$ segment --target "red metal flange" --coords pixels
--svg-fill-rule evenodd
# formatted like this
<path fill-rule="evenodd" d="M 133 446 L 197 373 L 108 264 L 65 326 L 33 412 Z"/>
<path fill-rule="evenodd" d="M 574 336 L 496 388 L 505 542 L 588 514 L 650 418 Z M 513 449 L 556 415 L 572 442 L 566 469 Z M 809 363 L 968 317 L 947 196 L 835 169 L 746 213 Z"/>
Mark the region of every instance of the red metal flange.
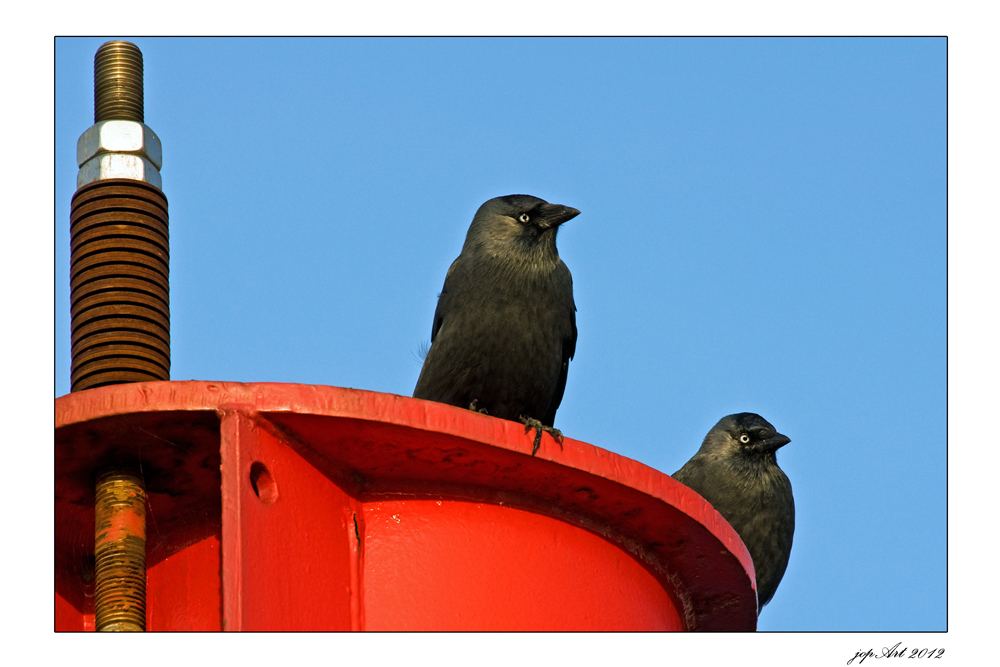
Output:
<path fill-rule="evenodd" d="M 110 462 L 133 465 L 142 475 L 147 495 L 147 630 L 753 630 L 757 624 L 752 560 L 736 533 L 699 495 L 657 470 L 569 437 L 560 444 L 546 435 L 537 456 L 531 457 L 532 438 L 523 425 L 440 404 L 388 394 L 324 386 L 264 383 L 152 382 L 99 387 L 56 399 L 56 628 L 65 630 L 93 628 L 94 471 Z"/>

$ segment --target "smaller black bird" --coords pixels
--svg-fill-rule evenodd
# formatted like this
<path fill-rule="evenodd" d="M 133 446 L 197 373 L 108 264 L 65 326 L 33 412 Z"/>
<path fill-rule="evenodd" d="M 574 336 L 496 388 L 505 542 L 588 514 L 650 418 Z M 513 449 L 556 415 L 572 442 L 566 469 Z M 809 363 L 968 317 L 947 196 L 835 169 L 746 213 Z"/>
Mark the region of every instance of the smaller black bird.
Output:
<path fill-rule="evenodd" d="M 708 432 L 699 450 L 673 477 L 700 494 L 728 521 L 740 536 L 752 557 L 756 573 L 759 612 L 772 598 L 786 570 L 791 549 L 794 529 L 794 503 L 790 481 L 776 463 L 776 450 L 790 442 L 790 438 L 777 432 L 773 426 L 757 414 L 740 413 L 724 417 Z"/>

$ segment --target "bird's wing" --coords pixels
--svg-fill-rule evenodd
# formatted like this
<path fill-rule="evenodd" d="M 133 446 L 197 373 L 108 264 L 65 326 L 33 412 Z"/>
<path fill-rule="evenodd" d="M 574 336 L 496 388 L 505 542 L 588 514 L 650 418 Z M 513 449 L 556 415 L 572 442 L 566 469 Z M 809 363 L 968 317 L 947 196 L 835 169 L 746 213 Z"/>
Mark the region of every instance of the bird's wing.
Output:
<path fill-rule="evenodd" d="M 552 426 L 554 421 L 555 414 L 562 400 L 567 380 L 569 360 L 574 357 L 577 338 L 577 328 L 575 318 L 575 303 L 570 313 L 571 327 L 571 335 L 563 340 L 562 353 L 562 360 L 559 378 L 552 397 L 547 413 L 543 422 L 545 425 Z"/>
<path fill-rule="evenodd" d="M 564 342 L 564 349 L 563 356 L 564 368 L 568 368 L 568 361 L 574 357 L 575 353 L 575 348 L 577 340 L 577 329 L 575 317 L 576 308 L 574 302 L 571 314 L 571 337 Z M 564 373 L 563 382 L 565 382 L 565 371 Z"/>
<path fill-rule="evenodd" d="M 442 325 L 447 308 L 448 297 L 449 293 L 449 280 L 452 276 L 461 259 L 460 255 L 451 265 L 448 270 L 441 293 L 439 295 L 432 326 L 431 343 L 433 343 Z"/>

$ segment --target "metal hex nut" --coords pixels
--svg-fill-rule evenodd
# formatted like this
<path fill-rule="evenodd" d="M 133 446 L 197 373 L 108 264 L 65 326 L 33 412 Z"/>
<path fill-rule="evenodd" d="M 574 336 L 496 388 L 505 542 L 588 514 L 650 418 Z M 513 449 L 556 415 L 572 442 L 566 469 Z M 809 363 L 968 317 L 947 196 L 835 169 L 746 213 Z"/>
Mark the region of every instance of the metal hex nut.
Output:
<path fill-rule="evenodd" d="M 137 156 L 146 159 L 158 170 L 162 167 L 162 145 L 156 134 L 145 124 L 133 121 L 119 120 L 105 120 L 97 123 L 84 132 L 78 140 L 77 153 L 78 166 L 82 167 L 95 156 L 111 153 L 117 153 Z"/>
<path fill-rule="evenodd" d="M 104 153 L 95 156 L 82 165 L 78 173 L 77 185 L 78 189 L 90 183 L 101 180 L 114 179 L 128 179 L 145 182 L 162 190 L 162 180 L 158 169 L 146 158 L 136 155 L 113 153 Z"/>

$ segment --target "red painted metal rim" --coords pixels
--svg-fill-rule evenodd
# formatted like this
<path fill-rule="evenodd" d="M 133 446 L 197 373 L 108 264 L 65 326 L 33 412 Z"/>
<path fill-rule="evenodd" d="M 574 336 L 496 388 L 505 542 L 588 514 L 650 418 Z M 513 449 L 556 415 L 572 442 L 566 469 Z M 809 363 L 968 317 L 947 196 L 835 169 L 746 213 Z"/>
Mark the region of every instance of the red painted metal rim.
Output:
<path fill-rule="evenodd" d="M 554 464 L 611 482 L 674 508 L 698 524 L 716 540 L 720 551 L 736 559 L 747 579 L 746 587 L 754 586 L 753 564 L 746 548 L 734 530 L 700 495 L 663 473 L 638 462 L 581 441 L 565 438 L 561 445 L 545 434 L 536 457 L 530 457 L 533 434 L 525 434 L 523 425 L 432 402 L 389 394 L 328 386 L 274 383 L 185 382 L 146 382 L 108 386 L 72 393 L 56 399 L 56 429 L 102 418 L 153 412 L 222 412 L 232 409 L 251 410 L 265 416 L 288 419 L 299 415 L 373 422 L 433 433 L 525 456 L 525 467 Z M 741 624 L 745 626 L 756 621 L 755 604 L 751 622 L 739 595 L 729 595 L 703 573 L 692 576 L 700 581 L 686 582 L 696 599 L 684 601 L 691 623 L 703 629 L 724 629 L 720 617 L 727 616 L 730 629 L 733 617 L 748 616 Z M 655 541 L 655 536 L 639 536 L 641 540 Z"/>

